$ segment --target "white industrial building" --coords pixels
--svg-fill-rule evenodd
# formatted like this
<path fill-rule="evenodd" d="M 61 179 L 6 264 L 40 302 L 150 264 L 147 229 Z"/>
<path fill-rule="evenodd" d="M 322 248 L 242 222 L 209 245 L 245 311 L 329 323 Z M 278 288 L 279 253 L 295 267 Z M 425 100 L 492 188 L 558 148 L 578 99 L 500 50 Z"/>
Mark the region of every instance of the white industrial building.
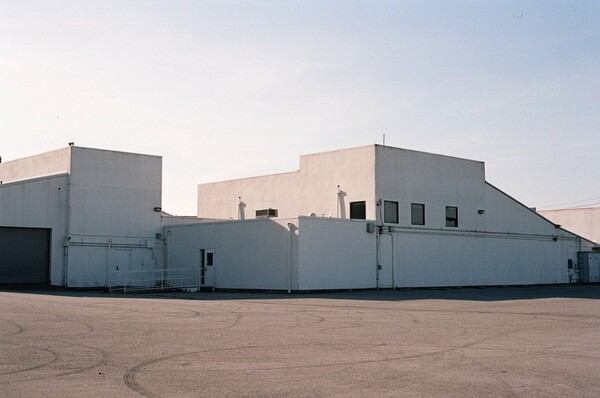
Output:
<path fill-rule="evenodd" d="M 73 287 L 106 286 L 108 272 L 116 270 L 128 270 L 163 267 L 162 241 L 156 237 L 161 231 L 161 195 L 162 157 L 69 146 L 58 150 L 0 164 L 0 260 L 0 283 L 34 282 Z"/>
<path fill-rule="evenodd" d="M 485 181 L 484 163 L 440 155 L 376 145 L 301 156 L 299 170 L 288 173 L 199 185 L 197 217 L 169 217 L 161 212 L 161 157 L 69 146 L 65 149 L 0 164 L 0 283 L 36 281 L 71 287 L 112 286 L 115 276 L 123 285 L 131 284 L 130 273 L 162 271 L 191 270 L 198 275 L 197 285 L 222 289 L 251 289 L 297 291 L 339 289 L 567 283 L 579 281 L 578 252 L 593 252 L 595 244 L 554 224 Z M 156 283 L 149 275 L 145 283 Z"/>
<path fill-rule="evenodd" d="M 311 290 L 355 288 L 538 284 L 574 282 L 578 279 L 577 252 L 592 250 L 593 243 L 556 225 L 485 181 L 485 170 L 483 162 L 377 145 L 302 156 L 299 170 L 287 173 L 198 185 L 198 216 L 232 220 L 205 224 L 165 227 L 169 263 L 181 266 L 205 265 L 205 284 L 221 288 L 246 288 L 288 290 Z"/>

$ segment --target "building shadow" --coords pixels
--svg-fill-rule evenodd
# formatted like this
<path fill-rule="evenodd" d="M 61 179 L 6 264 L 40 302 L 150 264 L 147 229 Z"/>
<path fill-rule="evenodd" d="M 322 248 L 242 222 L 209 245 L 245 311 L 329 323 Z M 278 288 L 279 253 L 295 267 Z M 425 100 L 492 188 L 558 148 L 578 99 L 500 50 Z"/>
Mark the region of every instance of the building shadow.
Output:
<path fill-rule="evenodd" d="M 554 298 L 591 299 L 600 299 L 600 284 L 579 285 L 533 285 L 496 287 L 430 288 L 396 289 L 336 291 L 302 292 L 295 292 L 290 294 L 277 291 L 270 292 L 260 291 L 236 291 L 190 292 L 170 291 L 154 292 L 110 293 L 103 289 L 76 289 L 44 285 L 0 285 L 0 293 L 17 293 L 43 295 L 77 297 L 89 297 L 127 299 L 196 300 L 200 301 L 281 300 L 302 300 L 311 299 L 329 301 L 365 301 L 390 302 L 428 300 L 486 301 L 532 300 Z"/>

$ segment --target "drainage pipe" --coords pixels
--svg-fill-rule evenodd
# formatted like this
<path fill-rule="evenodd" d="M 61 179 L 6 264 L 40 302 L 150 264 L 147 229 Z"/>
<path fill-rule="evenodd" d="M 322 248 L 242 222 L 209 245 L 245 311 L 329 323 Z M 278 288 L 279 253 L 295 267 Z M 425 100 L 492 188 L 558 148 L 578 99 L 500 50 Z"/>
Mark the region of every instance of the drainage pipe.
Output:
<path fill-rule="evenodd" d="M 287 225 L 289 229 L 290 232 L 289 237 L 289 256 L 288 279 L 288 294 L 291 293 L 292 289 L 292 281 L 293 259 L 293 237 L 295 232 L 298 228 L 292 223 L 288 223 Z"/>

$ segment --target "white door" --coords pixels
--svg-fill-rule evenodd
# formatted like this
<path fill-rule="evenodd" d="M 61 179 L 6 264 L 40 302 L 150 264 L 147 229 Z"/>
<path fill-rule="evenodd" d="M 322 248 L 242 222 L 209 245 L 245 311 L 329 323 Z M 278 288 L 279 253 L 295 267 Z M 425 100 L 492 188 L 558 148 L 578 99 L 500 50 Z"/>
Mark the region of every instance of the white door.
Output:
<path fill-rule="evenodd" d="M 122 286 L 126 286 L 131 285 L 131 277 L 130 273 L 131 269 L 131 249 L 116 249 L 114 262 L 115 266 L 115 271 L 118 271 L 117 285 Z"/>
<path fill-rule="evenodd" d="M 390 234 L 379 234 L 378 261 L 378 288 L 390 288 L 394 287 L 393 253 L 393 236 Z"/>
<path fill-rule="evenodd" d="M 200 252 L 201 262 L 200 266 L 199 285 L 202 287 L 215 287 L 215 250 L 211 249 L 201 249 Z"/>

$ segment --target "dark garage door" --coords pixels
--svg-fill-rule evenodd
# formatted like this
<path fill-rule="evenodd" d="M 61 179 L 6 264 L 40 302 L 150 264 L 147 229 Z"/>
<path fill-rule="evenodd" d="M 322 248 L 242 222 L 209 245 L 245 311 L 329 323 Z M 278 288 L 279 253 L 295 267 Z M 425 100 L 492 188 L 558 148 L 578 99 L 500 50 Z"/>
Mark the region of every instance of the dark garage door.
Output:
<path fill-rule="evenodd" d="M 0 284 L 25 283 L 49 283 L 49 276 L 50 229 L 24 228 L 0 227 Z"/>

